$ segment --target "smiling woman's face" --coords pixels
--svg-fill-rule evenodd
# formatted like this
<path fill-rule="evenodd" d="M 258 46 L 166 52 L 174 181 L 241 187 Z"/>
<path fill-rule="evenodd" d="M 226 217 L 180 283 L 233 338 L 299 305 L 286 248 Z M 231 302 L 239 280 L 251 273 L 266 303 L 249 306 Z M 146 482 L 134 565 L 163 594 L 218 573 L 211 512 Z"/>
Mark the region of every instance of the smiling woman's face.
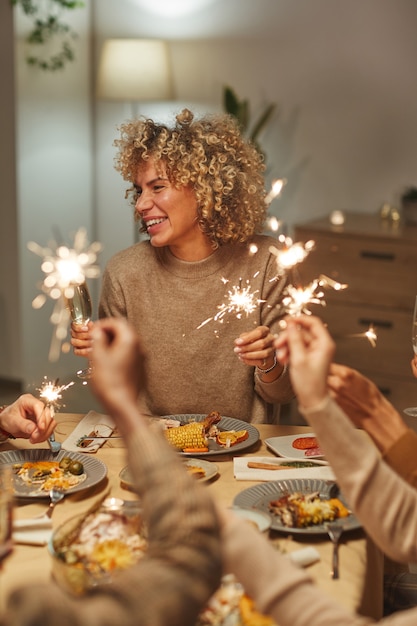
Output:
<path fill-rule="evenodd" d="M 197 201 L 193 190 L 189 187 L 175 188 L 166 177 L 164 163 L 158 172 L 152 160 L 145 167 L 141 167 L 138 171 L 134 185 L 137 193 L 135 212 L 141 219 L 145 226 L 152 245 L 156 247 L 168 246 L 173 254 L 180 259 L 191 261 L 200 260 L 209 256 L 214 251 L 207 236 L 202 233 L 197 221 Z"/>

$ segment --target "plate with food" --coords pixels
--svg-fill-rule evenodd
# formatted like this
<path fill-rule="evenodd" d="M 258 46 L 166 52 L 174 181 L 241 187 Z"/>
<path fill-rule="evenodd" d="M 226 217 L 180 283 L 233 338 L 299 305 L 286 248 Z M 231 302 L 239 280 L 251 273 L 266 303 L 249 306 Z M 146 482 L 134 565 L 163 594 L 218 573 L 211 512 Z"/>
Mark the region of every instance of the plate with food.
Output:
<path fill-rule="evenodd" d="M 209 600 L 198 616 L 196 626 L 242 626 L 246 625 L 269 626 L 276 626 L 276 622 L 271 618 L 258 612 L 254 602 L 246 592 L 242 586 L 232 574 L 227 574 L 222 577 L 220 586 Z"/>
<path fill-rule="evenodd" d="M 184 455 L 195 457 L 229 454 L 230 453 L 236 454 L 254 445 L 259 439 L 259 431 L 252 425 L 243 421 L 233 418 L 221 416 L 218 412 L 214 411 L 207 415 L 201 414 L 186 414 L 161 416 L 160 423 L 167 426 L 164 431 L 169 442 Z"/>
<path fill-rule="evenodd" d="M 316 479 L 299 478 L 263 483 L 244 490 L 235 497 L 233 504 L 238 507 L 254 509 L 271 515 L 271 529 L 289 534 L 327 534 L 326 524 L 331 523 L 342 527 L 346 531 L 358 529 L 362 526 L 349 509 L 348 505 L 341 492 L 334 493 L 335 482 Z"/>
<path fill-rule="evenodd" d="M 188 472 L 201 482 L 206 482 L 218 475 L 218 466 L 214 463 L 203 459 L 185 458 L 184 463 Z M 122 487 L 129 490 L 134 490 L 134 484 L 130 472 L 129 467 L 126 466 L 120 471 L 119 476 Z"/>
<path fill-rule="evenodd" d="M 10 465 L 13 470 L 14 493 L 16 497 L 35 498 L 44 498 L 49 497 L 49 490 L 54 487 L 70 494 L 90 488 L 103 480 L 107 474 L 107 467 L 103 462 L 86 454 L 78 453 L 62 450 L 54 456 L 49 449 L 32 449 L 28 450 L 13 450 L 0 453 L 0 464 Z"/>
<path fill-rule="evenodd" d="M 266 446 L 273 452 L 279 456 L 295 460 L 300 459 L 316 459 L 321 458 L 325 455 L 322 449 L 321 449 L 317 438 L 314 433 L 307 433 L 305 434 L 299 434 L 295 435 L 274 437 L 265 439 Z"/>

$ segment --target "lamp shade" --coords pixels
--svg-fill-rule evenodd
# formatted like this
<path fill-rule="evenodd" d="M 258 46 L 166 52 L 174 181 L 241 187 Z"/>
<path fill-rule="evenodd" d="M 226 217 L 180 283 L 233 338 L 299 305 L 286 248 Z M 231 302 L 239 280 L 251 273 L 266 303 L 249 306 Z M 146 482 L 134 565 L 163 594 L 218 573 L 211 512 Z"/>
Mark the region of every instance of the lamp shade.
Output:
<path fill-rule="evenodd" d="M 135 39 L 112 39 L 105 41 L 100 60 L 97 81 L 97 98 L 102 99 L 131 101 L 168 100 L 173 98 L 172 82 L 167 44 L 163 41 L 157 40 Z"/>

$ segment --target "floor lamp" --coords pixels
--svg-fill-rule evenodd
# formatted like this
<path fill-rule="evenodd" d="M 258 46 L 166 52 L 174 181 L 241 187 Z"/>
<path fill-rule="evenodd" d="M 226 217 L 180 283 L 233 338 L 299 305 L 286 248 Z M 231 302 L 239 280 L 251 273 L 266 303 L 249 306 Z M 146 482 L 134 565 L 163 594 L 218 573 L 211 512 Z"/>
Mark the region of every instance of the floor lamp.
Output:
<path fill-rule="evenodd" d="M 171 69 L 167 43 L 161 40 L 143 39 L 110 39 L 105 41 L 102 51 L 97 76 L 96 94 L 98 99 L 128 101 L 132 103 L 134 116 L 138 114 L 137 103 L 141 101 L 155 101 L 172 100 L 174 96 Z"/>

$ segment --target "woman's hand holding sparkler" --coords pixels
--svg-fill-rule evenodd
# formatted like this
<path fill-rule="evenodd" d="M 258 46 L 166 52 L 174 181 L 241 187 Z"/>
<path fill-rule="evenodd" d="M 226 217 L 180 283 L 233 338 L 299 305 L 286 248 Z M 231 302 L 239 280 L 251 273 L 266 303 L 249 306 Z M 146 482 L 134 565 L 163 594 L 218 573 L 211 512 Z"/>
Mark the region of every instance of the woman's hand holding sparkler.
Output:
<path fill-rule="evenodd" d="M 283 366 L 277 361 L 275 353 L 274 344 L 275 337 L 267 326 L 260 326 L 255 329 L 241 334 L 235 341 L 235 346 L 234 350 L 238 357 L 244 364 L 257 367 L 262 378 L 266 382 L 272 382 L 278 378 L 283 370 Z"/>
<path fill-rule="evenodd" d="M 0 429 L 15 438 L 22 438 L 29 439 L 30 443 L 34 444 L 43 442 L 51 435 L 56 425 L 49 408 L 39 399 L 30 394 L 23 394 L 13 403 L 5 407 L 0 414 Z"/>
<path fill-rule="evenodd" d="M 318 317 L 310 315 L 299 315 L 298 317 L 286 317 L 286 327 L 275 340 L 275 346 L 278 358 L 281 362 L 290 364 L 290 376 L 292 384 L 300 405 L 304 408 L 315 407 L 329 394 L 328 385 L 328 375 L 331 361 L 335 351 L 335 343 L 322 322 Z"/>

